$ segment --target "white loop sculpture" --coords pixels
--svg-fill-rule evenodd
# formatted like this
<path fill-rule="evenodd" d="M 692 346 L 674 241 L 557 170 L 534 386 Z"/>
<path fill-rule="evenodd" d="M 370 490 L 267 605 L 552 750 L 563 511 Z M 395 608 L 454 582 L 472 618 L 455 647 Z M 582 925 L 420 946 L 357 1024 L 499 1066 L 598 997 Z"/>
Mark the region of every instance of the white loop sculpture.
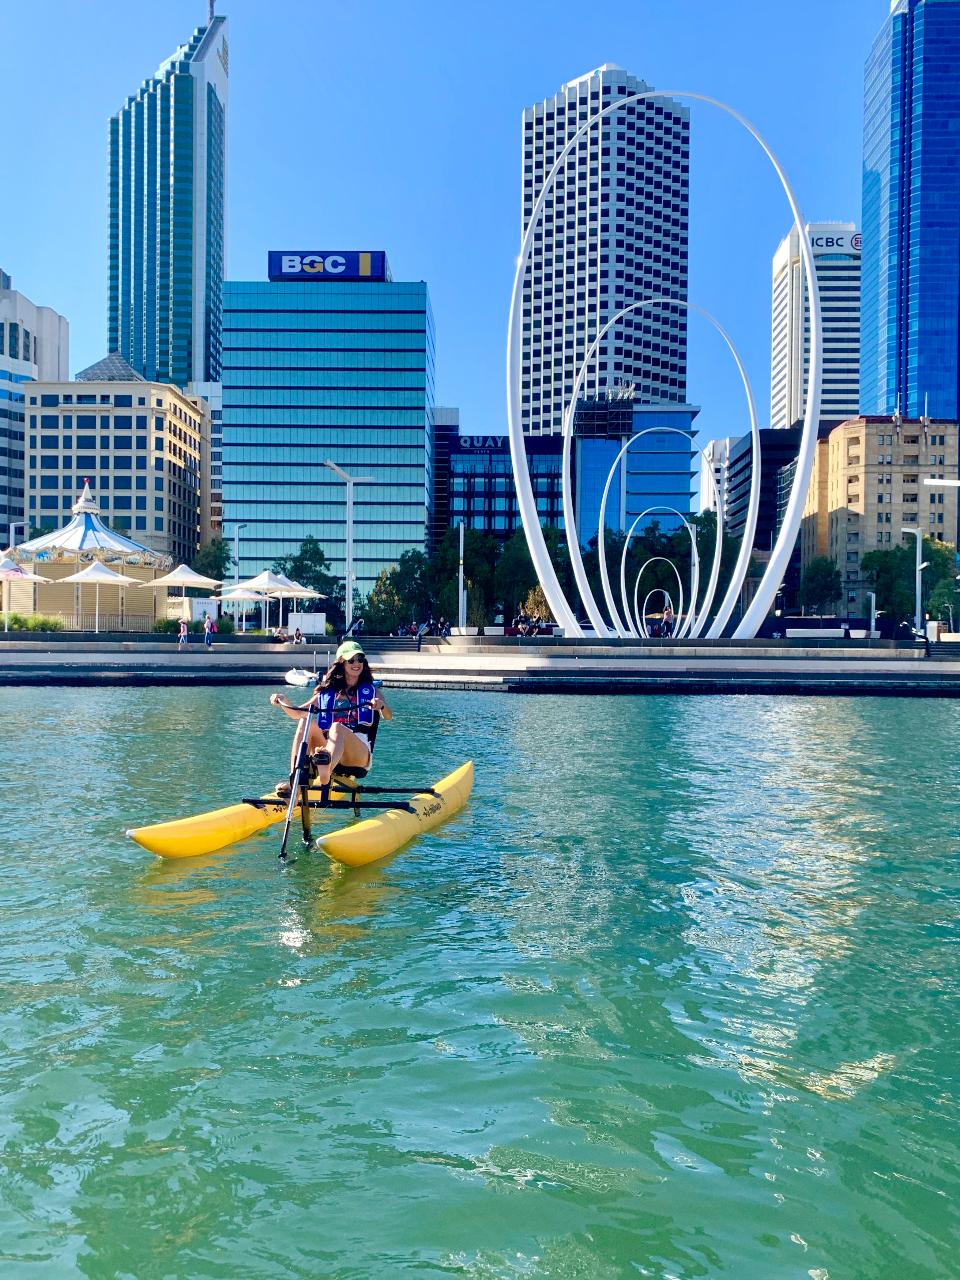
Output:
<path fill-rule="evenodd" d="M 643 430 L 628 438 L 616 456 L 608 474 L 600 502 L 597 547 L 600 573 L 605 602 L 617 635 L 621 637 L 629 634 L 621 623 L 613 599 L 606 562 L 605 541 L 606 507 L 612 480 L 621 461 L 629 449 L 646 435 L 658 433 L 665 434 L 677 434 L 689 441 L 688 433 L 673 427 L 651 427 Z M 696 594 L 691 600 L 688 612 L 688 620 L 698 616 L 706 616 L 711 606 L 719 575 L 722 552 L 722 513 L 719 509 L 720 498 L 717 484 L 712 470 L 707 469 L 718 503 L 718 517 L 712 566 L 703 604 L 698 614 Z M 691 621 L 690 635 L 700 634 Z M 680 513 L 671 508 L 663 508 L 682 518 Z M 685 629 L 681 629 L 678 638 L 685 634 Z M 697 541 L 691 531 L 692 540 Z"/>
<path fill-rule="evenodd" d="M 740 124 L 757 142 L 775 170 L 791 210 L 798 234 L 806 281 L 810 326 L 809 376 L 804 418 L 794 480 L 781 528 L 757 591 L 734 633 L 734 639 L 753 638 L 775 599 L 796 541 L 813 466 L 820 407 L 822 376 L 822 331 L 820 301 L 811 248 L 800 209 L 788 179 L 774 152 L 750 121 L 724 102 L 706 95 L 683 90 L 660 89 L 625 95 L 602 107 L 565 142 L 539 192 L 526 227 L 517 261 L 509 316 L 506 367 L 507 424 L 518 505 L 531 560 L 554 617 L 567 635 L 578 636 L 584 634 L 563 592 L 548 553 L 534 500 L 519 414 L 521 395 L 521 323 L 523 282 L 536 230 L 546 201 L 567 158 L 582 136 L 602 119 L 629 104 L 651 98 L 680 98 L 715 106 Z M 730 602 L 731 613 L 746 574 L 751 548 L 746 539 L 721 610 Z M 757 446 L 754 440 L 754 464 L 758 468 Z M 717 634 L 717 619 L 708 634 Z M 605 626 L 598 634 L 607 635 Z"/>
<path fill-rule="evenodd" d="M 636 577 L 633 596 L 633 620 L 639 632 L 638 594 L 640 582 L 644 573 L 648 566 L 657 561 L 662 561 L 671 567 L 676 576 L 678 585 L 678 605 L 674 618 L 674 625 L 671 634 L 672 638 L 676 636 L 683 615 L 684 601 L 683 585 L 679 571 L 673 561 L 666 557 L 655 556 L 649 558 L 641 567 Z"/>
<path fill-rule="evenodd" d="M 581 364 L 563 420 L 563 448 L 561 466 L 562 498 L 568 552 L 581 598 L 594 629 L 601 635 L 608 634 L 588 582 L 581 554 L 573 504 L 571 476 L 571 454 L 576 403 L 590 362 L 595 356 L 606 333 L 625 316 L 633 311 L 666 304 L 679 306 L 697 313 L 709 321 L 720 334 L 734 359 L 744 387 L 751 427 L 752 451 L 751 487 L 741 549 L 731 582 L 714 624 L 722 630 L 734 608 L 739 594 L 739 586 L 733 589 L 741 566 L 745 577 L 753 544 L 759 508 L 760 486 L 760 446 L 759 427 L 751 384 L 744 365 L 732 340 L 722 326 L 711 313 L 693 303 L 662 296 L 632 303 L 622 309 L 602 327 Z M 714 492 L 718 522 L 717 539 L 722 548 L 724 512 L 713 469 L 708 465 L 702 470 L 709 476 Z M 712 587 L 700 613 L 703 620 L 695 634 L 699 634 L 708 616 L 717 583 L 713 578 Z M 702 448 L 694 447 L 705 463 L 706 456 Z M 715 562 L 718 574 L 721 561 L 717 558 Z M 613 618 L 615 632 L 620 632 Z"/>
<path fill-rule="evenodd" d="M 690 608 L 687 618 L 677 633 L 677 638 L 681 638 L 693 623 L 699 588 L 700 560 L 695 531 L 680 511 L 668 506 L 654 505 L 641 512 L 635 519 L 625 539 L 621 557 L 620 574 L 621 597 L 626 623 L 626 634 L 635 635 L 630 608 L 627 599 L 626 576 L 626 562 L 631 539 L 640 521 L 654 512 L 664 512 L 678 516 L 691 540 L 692 564 Z"/>

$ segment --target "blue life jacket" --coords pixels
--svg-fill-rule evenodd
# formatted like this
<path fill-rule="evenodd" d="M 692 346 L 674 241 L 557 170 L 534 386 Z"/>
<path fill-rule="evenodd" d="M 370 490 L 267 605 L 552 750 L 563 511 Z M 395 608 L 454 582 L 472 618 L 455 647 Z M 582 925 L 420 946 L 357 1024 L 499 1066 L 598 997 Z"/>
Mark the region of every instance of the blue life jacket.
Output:
<path fill-rule="evenodd" d="M 318 706 L 317 723 L 324 732 L 329 731 L 336 718 L 336 712 L 356 709 L 356 728 L 361 729 L 373 727 L 376 713 L 372 704 L 377 694 L 375 683 L 364 683 L 356 687 L 356 704 L 349 697 L 339 696 L 336 691 L 329 689 L 319 691 L 317 695 Z"/>

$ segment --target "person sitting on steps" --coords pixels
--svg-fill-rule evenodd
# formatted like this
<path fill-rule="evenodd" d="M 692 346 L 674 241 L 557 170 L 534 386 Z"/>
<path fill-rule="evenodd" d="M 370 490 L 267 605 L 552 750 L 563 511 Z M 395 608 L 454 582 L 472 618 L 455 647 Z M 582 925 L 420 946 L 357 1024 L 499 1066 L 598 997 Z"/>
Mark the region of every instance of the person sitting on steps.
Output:
<path fill-rule="evenodd" d="M 307 703 L 297 707 L 279 693 L 272 694 L 269 702 L 299 722 L 292 745 L 290 770 L 291 776 L 296 769 L 303 733 L 309 719 L 308 752 L 317 768 L 314 785 L 327 786 L 333 772 L 339 766 L 369 769 L 372 762 L 371 727 L 360 723 L 357 687 L 375 682 L 361 645 L 356 640 L 346 640 L 337 649 L 334 663 L 318 682 L 316 692 Z M 336 694 L 333 716 L 334 722 L 326 733 L 317 722 L 316 713 L 319 695 L 330 689 Z M 389 722 L 393 714 L 378 690 L 371 703 L 375 715 Z M 275 787 L 278 797 L 287 798 L 290 794 L 290 781 L 285 779 Z"/>

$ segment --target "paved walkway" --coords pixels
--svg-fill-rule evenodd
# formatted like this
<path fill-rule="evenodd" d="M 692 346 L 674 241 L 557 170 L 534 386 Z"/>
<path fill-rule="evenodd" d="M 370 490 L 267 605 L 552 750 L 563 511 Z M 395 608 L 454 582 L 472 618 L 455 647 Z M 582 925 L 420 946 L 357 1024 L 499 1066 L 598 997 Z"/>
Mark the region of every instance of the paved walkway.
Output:
<path fill-rule="evenodd" d="M 483 689 L 502 692 L 705 693 L 808 693 L 960 696 L 960 656 L 926 659 L 918 649 L 847 645 L 832 648 L 729 645 L 724 647 L 575 644 L 484 645 L 483 641 L 425 644 L 420 652 L 370 638 L 365 643 L 373 666 L 388 687 Z M 123 643 L 64 641 L 0 641 L 0 685 L 92 684 L 279 683 L 291 665 L 312 665 L 314 649 L 223 642 L 210 651 L 197 644 L 180 654 L 172 644 L 146 641 Z M 334 648 L 315 649 L 321 669 Z"/>

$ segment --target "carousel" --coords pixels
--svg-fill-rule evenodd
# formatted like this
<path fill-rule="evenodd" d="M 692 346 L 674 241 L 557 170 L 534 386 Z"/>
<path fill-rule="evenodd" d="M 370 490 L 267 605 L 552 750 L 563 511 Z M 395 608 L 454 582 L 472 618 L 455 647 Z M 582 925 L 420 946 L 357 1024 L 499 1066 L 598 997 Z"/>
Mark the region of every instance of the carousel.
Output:
<path fill-rule="evenodd" d="M 7 613 L 48 616 L 59 620 L 67 631 L 150 631 L 158 617 L 166 617 L 166 589 L 159 584 L 158 573 L 171 567 L 173 559 L 108 528 L 85 481 L 83 492 L 72 508 L 73 519 L 61 529 L 49 532 L 8 549 L 3 555 L 22 571 L 3 577 L 4 607 Z"/>

